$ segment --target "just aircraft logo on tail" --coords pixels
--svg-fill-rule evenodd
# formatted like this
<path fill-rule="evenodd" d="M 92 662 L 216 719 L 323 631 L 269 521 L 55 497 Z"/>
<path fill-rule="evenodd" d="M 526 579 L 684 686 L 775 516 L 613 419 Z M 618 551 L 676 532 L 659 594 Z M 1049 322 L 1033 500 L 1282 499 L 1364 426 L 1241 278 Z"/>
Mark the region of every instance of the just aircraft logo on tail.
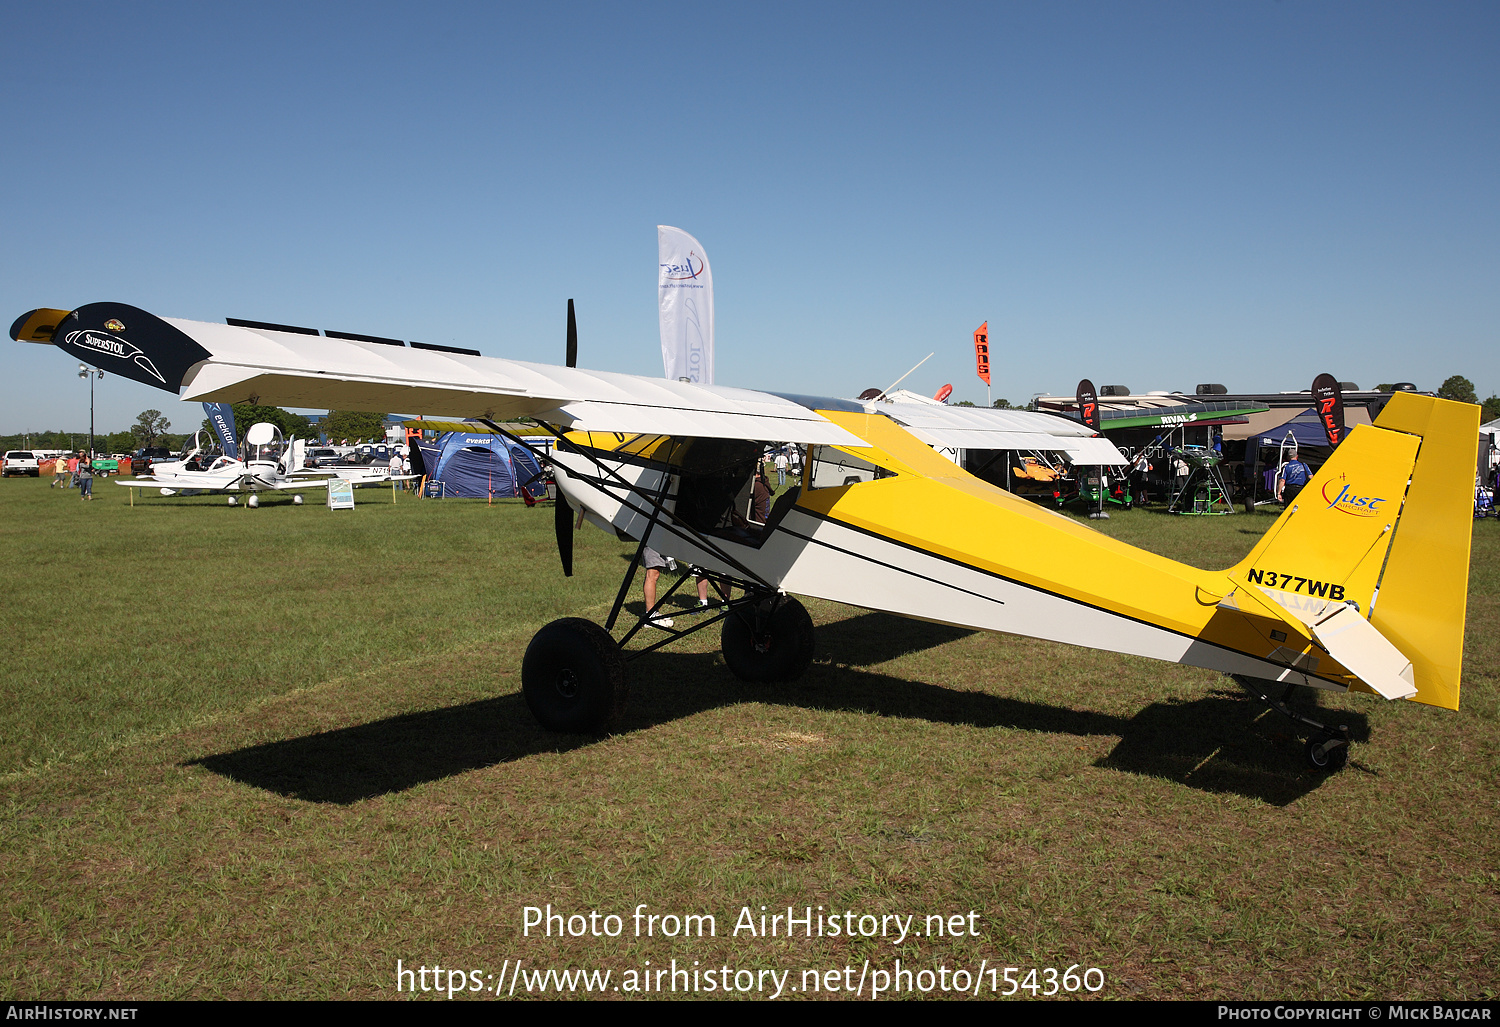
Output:
<path fill-rule="evenodd" d="M 67 343 L 90 351 L 124 360 L 130 360 L 153 376 L 159 381 L 165 384 L 165 379 L 142 350 L 119 336 L 108 335 L 89 329 L 71 331 L 66 337 Z"/>
<path fill-rule="evenodd" d="M 1347 474 L 1342 474 L 1322 486 L 1322 497 L 1327 501 L 1328 507 L 1353 516 L 1368 517 L 1383 516 L 1382 506 L 1387 500 L 1383 497 L 1359 495 L 1347 479 Z"/>

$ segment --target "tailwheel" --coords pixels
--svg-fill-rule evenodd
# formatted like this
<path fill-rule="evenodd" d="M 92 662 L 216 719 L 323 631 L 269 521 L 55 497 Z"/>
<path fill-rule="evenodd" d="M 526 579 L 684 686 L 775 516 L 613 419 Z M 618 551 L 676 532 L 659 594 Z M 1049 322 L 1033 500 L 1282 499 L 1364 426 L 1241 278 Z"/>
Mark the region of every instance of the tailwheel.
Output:
<path fill-rule="evenodd" d="M 755 682 L 789 681 L 800 677 L 811 663 L 814 651 L 814 630 L 811 618 L 800 602 L 790 596 L 772 595 L 757 602 L 746 604 L 725 617 L 721 631 L 722 652 L 730 671 L 743 680 Z"/>
<path fill-rule="evenodd" d="M 550 731 L 573 733 L 597 733 L 609 730 L 622 715 L 629 695 L 624 663 L 619 647 L 608 632 L 593 622 L 579 618 L 567 618 L 548 623 L 533 637 L 522 663 L 522 691 L 528 706 L 542 727 Z"/>
<path fill-rule="evenodd" d="M 1349 750 L 1349 740 L 1346 734 L 1323 733 L 1315 736 L 1308 741 L 1305 750 L 1306 756 L 1312 768 L 1322 773 L 1333 773 L 1342 769 L 1347 763 Z"/>

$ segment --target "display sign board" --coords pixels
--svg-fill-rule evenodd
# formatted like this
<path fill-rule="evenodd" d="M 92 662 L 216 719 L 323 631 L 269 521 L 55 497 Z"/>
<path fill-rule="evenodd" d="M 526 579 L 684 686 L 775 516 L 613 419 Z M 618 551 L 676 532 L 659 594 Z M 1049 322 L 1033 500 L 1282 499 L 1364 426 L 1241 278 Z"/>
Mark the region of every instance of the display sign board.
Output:
<path fill-rule="evenodd" d="M 343 479 L 333 479 L 329 484 L 327 491 L 327 503 L 329 510 L 354 509 L 353 485 L 350 481 Z"/>

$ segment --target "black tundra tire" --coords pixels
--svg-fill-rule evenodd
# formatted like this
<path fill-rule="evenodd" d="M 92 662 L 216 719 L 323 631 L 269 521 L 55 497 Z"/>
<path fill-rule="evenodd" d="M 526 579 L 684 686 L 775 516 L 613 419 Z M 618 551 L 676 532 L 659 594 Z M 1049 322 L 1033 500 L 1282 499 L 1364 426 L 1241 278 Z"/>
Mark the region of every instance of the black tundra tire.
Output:
<path fill-rule="evenodd" d="M 522 661 L 522 693 L 537 722 L 546 730 L 569 733 L 607 733 L 622 716 L 629 695 L 622 652 L 609 633 L 593 622 L 579 618 L 567 618 L 549 623 L 535 634 Z"/>

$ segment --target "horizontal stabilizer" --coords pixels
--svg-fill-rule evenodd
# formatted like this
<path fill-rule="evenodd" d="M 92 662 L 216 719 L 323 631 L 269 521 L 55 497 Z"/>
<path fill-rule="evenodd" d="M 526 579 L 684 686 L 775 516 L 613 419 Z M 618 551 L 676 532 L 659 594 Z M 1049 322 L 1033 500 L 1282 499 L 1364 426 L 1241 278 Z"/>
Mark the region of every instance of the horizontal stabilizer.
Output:
<path fill-rule="evenodd" d="M 1349 603 L 1321 599 L 1263 588 L 1258 590 L 1312 630 L 1313 638 L 1336 660 L 1368 686 L 1387 699 L 1411 698 L 1417 694 L 1412 662 L 1405 656 Z"/>

